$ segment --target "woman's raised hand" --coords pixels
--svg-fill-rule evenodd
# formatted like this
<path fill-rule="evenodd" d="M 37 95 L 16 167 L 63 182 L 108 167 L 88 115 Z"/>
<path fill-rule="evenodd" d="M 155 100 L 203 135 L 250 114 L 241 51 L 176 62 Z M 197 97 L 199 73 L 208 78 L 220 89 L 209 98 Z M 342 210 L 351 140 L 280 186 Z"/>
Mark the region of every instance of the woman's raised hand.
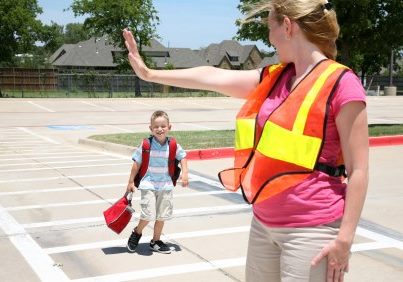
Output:
<path fill-rule="evenodd" d="M 123 36 L 125 39 L 125 45 L 129 52 L 128 56 L 130 64 L 132 67 L 137 76 L 143 80 L 148 80 L 150 71 L 148 67 L 146 66 L 139 53 L 136 42 L 133 35 L 131 31 L 124 29 L 123 32 Z"/>

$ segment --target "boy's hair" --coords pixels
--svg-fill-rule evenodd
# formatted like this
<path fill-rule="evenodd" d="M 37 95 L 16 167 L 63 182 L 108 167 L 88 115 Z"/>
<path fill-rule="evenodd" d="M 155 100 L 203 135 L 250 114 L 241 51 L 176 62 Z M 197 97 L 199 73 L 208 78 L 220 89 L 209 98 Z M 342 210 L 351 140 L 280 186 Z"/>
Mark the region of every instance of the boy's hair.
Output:
<path fill-rule="evenodd" d="M 159 110 L 155 111 L 151 116 L 151 118 L 150 122 L 152 123 L 156 118 L 160 117 L 164 117 L 168 122 L 169 124 L 169 119 L 168 115 L 165 111 Z"/>

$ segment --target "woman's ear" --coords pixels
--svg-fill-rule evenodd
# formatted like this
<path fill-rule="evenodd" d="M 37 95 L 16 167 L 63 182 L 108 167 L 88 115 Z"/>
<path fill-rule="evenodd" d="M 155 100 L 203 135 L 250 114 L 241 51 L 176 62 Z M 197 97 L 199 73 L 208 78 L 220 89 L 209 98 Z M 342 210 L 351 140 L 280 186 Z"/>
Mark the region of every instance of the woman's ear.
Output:
<path fill-rule="evenodd" d="M 149 128 L 151 132 L 153 131 L 152 128 L 151 124 L 149 127 Z"/>
<path fill-rule="evenodd" d="M 293 25 L 290 19 L 286 16 L 285 15 L 283 22 L 286 34 L 285 33 L 285 38 L 288 40 L 290 40 L 292 35 L 292 31 Z"/>
<path fill-rule="evenodd" d="M 171 130 L 172 126 L 173 125 L 169 124 L 168 129 Z"/>

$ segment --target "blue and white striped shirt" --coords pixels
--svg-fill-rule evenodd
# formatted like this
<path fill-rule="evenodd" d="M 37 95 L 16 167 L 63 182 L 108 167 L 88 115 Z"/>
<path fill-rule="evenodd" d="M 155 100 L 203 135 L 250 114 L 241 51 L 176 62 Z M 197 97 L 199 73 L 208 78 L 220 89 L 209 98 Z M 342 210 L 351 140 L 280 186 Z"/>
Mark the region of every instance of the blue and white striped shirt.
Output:
<path fill-rule="evenodd" d="M 169 177 L 168 166 L 169 149 L 168 142 L 166 142 L 162 145 L 153 137 L 150 148 L 150 154 L 149 165 L 146 173 L 140 182 L 138 189 L 151 190 L 171 190 L 174 188 L 170 175 Z M 137 162 L 139 166 L 141 166 L 142 158 L 142 143 L 133 153 L 132 160 Z M 177 144 L 176 159 L 180 161 L 186 156 L 186 153 L 179 144 Z"/>

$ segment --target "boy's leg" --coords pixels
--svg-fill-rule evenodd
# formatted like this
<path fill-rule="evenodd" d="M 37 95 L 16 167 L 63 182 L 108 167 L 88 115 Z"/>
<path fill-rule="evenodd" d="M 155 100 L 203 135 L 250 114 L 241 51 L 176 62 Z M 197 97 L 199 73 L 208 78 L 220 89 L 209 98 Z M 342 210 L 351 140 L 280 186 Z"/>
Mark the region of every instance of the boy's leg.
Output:
<path fill-rule="evenodd" d="M 160 240 L 160 235 L 161 237 L 162 230 L 164 226 L 164 221 L 156 220 L 154 226 L 154 228 L 153 241 L 157 241 Z"/>
<path fill-rule="evenodd" d="M 140 203 L 141 209 L 141 213 L 139 222 L 132 232 L 127 244 L 127 248 L 129 252 L 134 252 L 137 247 L 141 237 L 142 237 L 142 232 L 143 230 L 153 218 L 153 202 L 155 202 L 155 197 L 153 191 L 145 190 L 141 190 L 141 199 Z"/>
<path fill-rule="evenodd" d="M 141 235 L 144 228 L 148 225 L 149 221 L 148 221 L 141 219 L 140 219 L 138 224 L 133 230 L 133 232 L 135 232 L 140 235 Z"/>
<path fill-rule="evenodd" d="M 155 191 L 156 203 L 156 220 L 154 226 L 154 232 L 153 239 L 150 243 L 150 248 L 155 251 L 162 253 L 170 253 L 171 251 L 169 247 L 162 241 L 160 239 L 165 220 L 171 219 L 173 210 L 172 195 L 173 195 L 172 190 L 168 191 Z"/>
<path fill-rule="evenodd" d="M 156 210 L 156 215 L 155 220 L 158 221 L 164 221 L 168 220 L 172 218 L 173 208 L 173 190 L 164 190 L 162 191 L 156 191 L 155 194 L 156 200 L 156 204 L 155 208 Z"/>

